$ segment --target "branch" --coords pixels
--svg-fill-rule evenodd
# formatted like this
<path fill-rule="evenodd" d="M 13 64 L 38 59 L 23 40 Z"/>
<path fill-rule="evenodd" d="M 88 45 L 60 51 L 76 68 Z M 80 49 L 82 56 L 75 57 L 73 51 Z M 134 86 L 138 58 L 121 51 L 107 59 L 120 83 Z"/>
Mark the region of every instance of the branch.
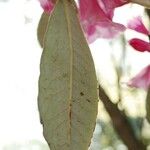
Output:
<path fill-rule="evenodd" d="M 130 2 L 138 4 L 150 9 L 150 0 L 127 0 Z"/>
<path fill-rule="evenodd" d="M 100 85 L 99 88 L 99 97 L 103 103 L 106 109 L 112 120 L 113 125 L 116 130 L 118 134 L 121 138 L 125 144 L 128 148 L 128 150 L 146 150 L 146 146 L 140 141 L 136 138 L 133 130 L 126 117 L 123 112 L 121 112 L 118 108 L 116 104 L 112 103 L 108 96 L 107 95 L 104 90 Z"/>

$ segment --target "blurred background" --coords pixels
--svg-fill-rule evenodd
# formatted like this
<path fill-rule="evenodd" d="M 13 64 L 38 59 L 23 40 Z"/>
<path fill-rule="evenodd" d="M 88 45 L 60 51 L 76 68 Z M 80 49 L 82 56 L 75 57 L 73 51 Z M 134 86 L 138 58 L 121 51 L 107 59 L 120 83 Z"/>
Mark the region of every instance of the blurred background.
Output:
<path fill-rule="evenodd" d="M 0 150 L 47 150 L 49 149 L 42 135 L 42 127 L 40 123 L 37 105 L 38 83 L 40 58 L 42 50 L 37 40 L 37 27 L 42 11 L 40 6 L 38 0 L 0 0 Z M 138 73 L 143 68 L 150 63 L 150 56 L 147 52 L 143 53 L 137 52 L 128 45 L 128 40 L 134 37 L 140 37 L 143 39 L 148 40 L 146 37 L 139 33 L 129 30 L 128 29 L 125 33 L 112 40 L 99 39 L 90 45 L 91 50 L 95 64 L 98 81 L 104 89 L 105 93 L 108 97 L 107 101 L 100 100 L 99 105 L 99 111 L 97 119 L 97 123 L 91 145 L 89 149 L 92 150 L 127 150 L 133 143 L 145 148 L 150 149 L 150 125 L 145 118 L 145 107 L 146 91 L 138 89 L 130 88 L 126 85 L 129 79 Z M 143 7 L 130 4 L 116 9 L 115 14 L 114 21 L 121 23 L 126 25 L 129 19 L 139 15 L 142 16 L 147 27 L 149 27 L 149 17 Z"/>

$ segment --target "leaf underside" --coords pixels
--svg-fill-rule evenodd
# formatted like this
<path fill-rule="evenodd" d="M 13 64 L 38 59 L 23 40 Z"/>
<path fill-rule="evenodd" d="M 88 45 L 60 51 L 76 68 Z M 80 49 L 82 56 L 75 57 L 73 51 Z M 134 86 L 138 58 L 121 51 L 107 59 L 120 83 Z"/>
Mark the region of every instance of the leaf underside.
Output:
<path fill-rule="evenodd" d="M 43 42 L 45 41 L 43 41 L 47 26 L 49 17 L 50 15 L 44 12 L 41 16 L 38 26 L 37 33 L 38 40 L 41 47 L 43 47 Z"/>
<path fill-rule="evenodd" d="M 39 86 L 38 105 L 40 114 L 41 122 L 43 125 L 43 133 L 45 138 L 49 145 L 51 150 L 87 150 L 89 146 L 95 125 L 97 113 L 98 98 L 97 97 L 97 82 L 95 72 L 94 65 L 90 51 L 87 43 L 84 36 L 77 17 L 77 13 L 74 5 L 74 1 L 68 0 L 58 0 L 48 22 L 47 29 L 44 40 L 44 48 L 41 59 L 40 71 Z"/>

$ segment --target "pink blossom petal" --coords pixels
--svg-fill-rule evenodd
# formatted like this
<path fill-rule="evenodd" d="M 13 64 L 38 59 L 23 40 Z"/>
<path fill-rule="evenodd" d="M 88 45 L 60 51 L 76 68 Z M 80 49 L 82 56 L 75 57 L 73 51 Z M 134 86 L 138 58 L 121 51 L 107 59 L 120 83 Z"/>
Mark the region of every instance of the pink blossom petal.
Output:
<path fill-rule="evenodd" d="M 39 0 L 40 3 L 42 8 L 43 8 L 46 13 L 50 13 L 52 10 L 54 6 L 54 5 L 51 0 Z"/>
<path fill-rule="evenodd" d="M 84 26 L 85 35 L 86 35 L 88 42 L 90 43 L 94 42 L 97 38 L 106 38 L 108 39 L 113 38 L 118 35 L 122 30 L 122 33 L 125 29 L 126 28 L 122 25 L 117 23 L 114 23 L 110 21 L 103 21 L 101 22 L 100 22 L 92 26 L 89 26 L 89 24 L 85 25 Z"/>
<path fill-rule="evenodd" d="M 125 28 L 123 25 L 116 23 L 112 22 L 112 21 L 104 12 L 101 8 L 97 0 L 79 0 L 79 7 L 80 17 L 81 23 L 85 32 L 85 34 L 90 43 L 97 39 L 96 38 L 100 37 L 105 38 L 111 38 L 115 37 L 119 33 L 125 30 Z"/>
<path fill-rule="evenodd" d="M 119 7 L 125 4 L 129 3 L 129 0 L 113 0 L 114 2 L 114 7 Z"/>
<path fill-rule="evenodd" d="M 129 43 L 132 47 L 138 51 L 143 52 L 147 51 L 150 52 L 150 43 L 137 38 L 134 38 L 130 40 Z"/>
<path fill-rule="evenodd" d="M 128 0 L 98 0 L 98 2 L 100 6 L 107 16 L 108 18 L 112 19 L 112 18 L 114 14 L 114 9 L 117 7 L 119 7 L 123 5 L 128 3 Z"/>
<path fill-rule="evenodd" d="M 142 20 L 140 16 L 133 18 L 133 20 L 130 20 L 130 21 L 127 26 L 129 26 L 127 27 L 138 32 L 148 35 L 150 34 L 150 30 L 149 32 L 143 23 Z"/>
<path fill-rule="evenodd" d="M 145 89 L 146 90 L 150 88 L 150 65 L 149 65 L 146 67 L 134 77 L 128 82 L 128 86 L 132 87 L 141 88 Z"/>
<path fill-rule="evenodd" d="M 111 7 L 113 2 L 114 1 L 106 0 L 98 0 L 98 2 L 101 8 L 109 19 L 112 19 L 114 15 L 114 8 Z"/>

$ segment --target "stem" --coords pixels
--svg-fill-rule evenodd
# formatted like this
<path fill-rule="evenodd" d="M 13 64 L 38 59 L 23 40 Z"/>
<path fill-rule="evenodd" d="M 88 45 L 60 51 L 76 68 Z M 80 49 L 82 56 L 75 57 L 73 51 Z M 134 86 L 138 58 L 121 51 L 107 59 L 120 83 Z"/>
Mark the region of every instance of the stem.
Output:
<path fill-rule="evenodd" d="M 127 0 L 130 2 L 138 4 L 150 9 L 150 0 Z"/>
<path fill-rule="evenodd" d="M 126 115 L 121 111 L 118 108 L 116 104 L 112 103 L 110 99 L 107 95 L 104 90 L 100 85 L 99 87 L 99 97 L 103 103 L 106 109 L 112 120 L 113 125 L 117 132 L 120 137 L 125 144 L 128 148 L 128 150 L 146 150 L 146 146 L 139 140 L 136 138 L 133 130 L 127 119 Z"/>
<path fill-rule="evenodd" d="M 55 4 L 57 0 L 50 0 Z"/>

